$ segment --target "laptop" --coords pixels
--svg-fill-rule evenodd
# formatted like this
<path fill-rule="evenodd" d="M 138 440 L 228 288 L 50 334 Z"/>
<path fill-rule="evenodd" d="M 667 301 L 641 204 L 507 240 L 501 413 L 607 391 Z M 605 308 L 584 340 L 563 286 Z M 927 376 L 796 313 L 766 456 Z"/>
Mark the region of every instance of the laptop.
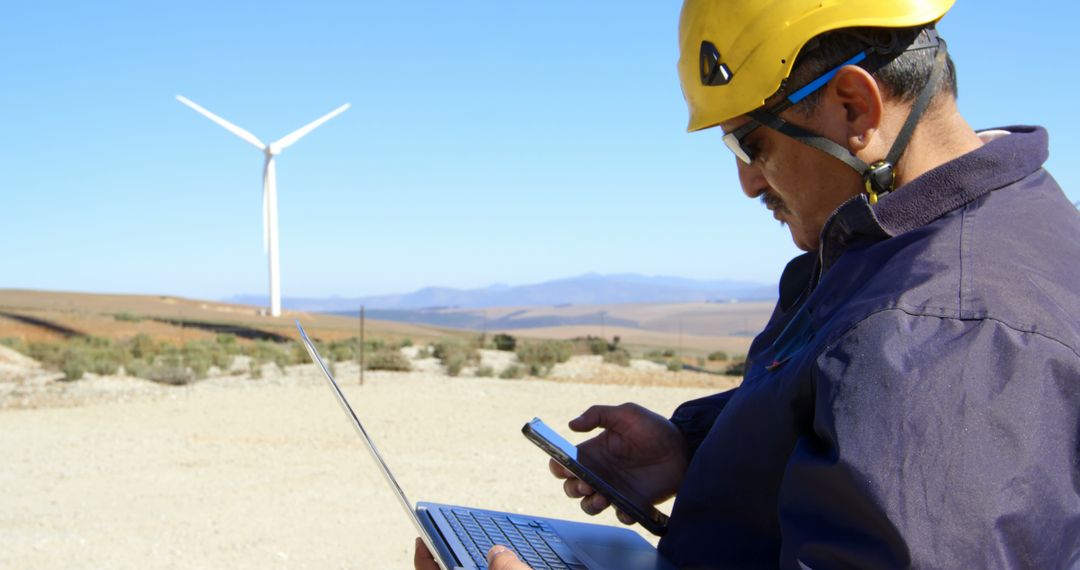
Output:
<path fill-rule="evenodd" d="M 314 345 L 300 323 L 296 322 L 301 338 L 313 361 L 324 374 L 343 409 L 365 443 L 413 524 L 418 534 L 443 570 L 471 569 L 487 569 L 486 553 L 495 543 L 507 546 L 534 569 L 581 570 L 658 570 L 675 568 L 662 558 L 656 549 L 637 533 L 626 528 L 584 523 L 430 502 L 419 502 L 415 506 L 409 501 Z"/>

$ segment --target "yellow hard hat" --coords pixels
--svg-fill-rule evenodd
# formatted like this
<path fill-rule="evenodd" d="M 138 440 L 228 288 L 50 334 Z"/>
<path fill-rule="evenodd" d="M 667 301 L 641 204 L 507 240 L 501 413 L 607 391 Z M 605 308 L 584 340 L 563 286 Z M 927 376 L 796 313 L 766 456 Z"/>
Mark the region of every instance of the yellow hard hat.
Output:
<path fill-rule="evenodd" d="M 814 37 L 833 30 L 854 27 L 875 27 L 894 28 L 913 27 L 938 21 L 951 7 L 956 0 L 684 0 L 679 27 L 680 57 L 678 67 L 683 92 L 689 108 L 689 132 L 705 129 L 758 108 L 779 89 L 790 73 L 795 59 L 805 44 Z"/>

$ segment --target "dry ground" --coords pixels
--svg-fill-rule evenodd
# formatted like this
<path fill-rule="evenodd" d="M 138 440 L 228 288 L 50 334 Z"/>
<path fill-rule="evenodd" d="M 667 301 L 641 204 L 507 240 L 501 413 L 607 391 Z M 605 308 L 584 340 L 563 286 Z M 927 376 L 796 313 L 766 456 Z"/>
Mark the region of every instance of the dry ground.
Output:
<path fill-rule="evenodd" d="M 181 387 L 162 386 L 127 377 L 89 378 L 68 384 L 7 352 L 0 355 L 0 489 L 0 568 L 410 568 L 413 531 L 384 480 L 313 366 L 292 367 L 282 375 L 270 365 L 263 380 L 224 376 Z M 587 356 L 559 366 L 551 380 L 508 380 L 443 376 L 429 360 L 412 373 L 367 373 L 365 386 L 358 386 L 356 367 L 340 364 L 336 374 L 411 500 L 429 500 L 581 520 L 590 519 L 562 494 L 560 485 L 547 474 L 545 456 L 518 433 L 522 424 L 536 415 L 559 427 L 592 403 L 639 402 L 665 415 L 683 401 L 730 387 L 731 379 L 685 373 L 671 374 L 645 362 L 628 369 L 602 364 Z M 607 512 L 594 520 L 617 525 Z"/>

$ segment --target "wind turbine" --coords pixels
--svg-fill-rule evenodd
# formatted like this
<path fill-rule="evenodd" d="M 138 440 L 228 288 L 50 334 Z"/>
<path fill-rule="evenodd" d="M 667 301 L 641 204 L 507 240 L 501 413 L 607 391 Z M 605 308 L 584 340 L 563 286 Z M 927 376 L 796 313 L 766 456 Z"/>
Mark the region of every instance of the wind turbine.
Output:
<path fill-rule="evenodd" d="M 275 157 L 288 147 L 295 143 L 313 130 L 351 107 L 349 102 L 314 121 L 296 130 L 275 142 L 266 144 L 251 133 L 227 121 L 181 95 L 177 95 L 177 100 L 261 150 L 265 157 L 263 172 L 263 187 L 264 251 L 268 254 L 269 260 L 270 292 L 270 313 L 274 318 L 281 315 L 277 204 Z"/>

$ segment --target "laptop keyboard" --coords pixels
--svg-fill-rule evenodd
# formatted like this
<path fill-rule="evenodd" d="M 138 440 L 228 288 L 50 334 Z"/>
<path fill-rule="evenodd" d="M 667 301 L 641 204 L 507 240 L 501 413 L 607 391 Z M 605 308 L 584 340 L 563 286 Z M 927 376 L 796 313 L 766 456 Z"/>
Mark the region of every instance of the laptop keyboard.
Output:
<path fill-rule="evenodd" d="M 495 543 L 507 546 L 534 569 L 571 570 L 583 570 L 587 568 L 546 522 L 525 517 L 512 516 L 498 513 L 459 508 L 449 508 L 441 507 L 440 510 L 450 525 L 478 568 L 487 569 L 486 554 Z"/>

